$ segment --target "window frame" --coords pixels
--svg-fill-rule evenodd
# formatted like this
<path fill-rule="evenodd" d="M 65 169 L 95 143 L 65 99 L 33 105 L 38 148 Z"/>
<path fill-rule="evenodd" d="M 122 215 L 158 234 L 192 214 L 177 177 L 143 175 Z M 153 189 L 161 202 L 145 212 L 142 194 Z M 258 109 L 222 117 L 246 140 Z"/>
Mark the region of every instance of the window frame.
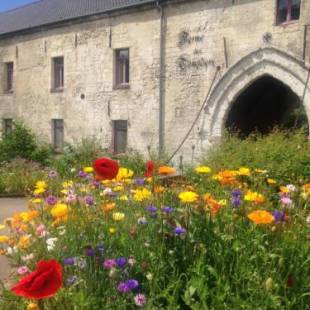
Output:
<path fill-rule="evenodd" d="M 117 155 L 119 154 L 123 154 L 127 152 L 128 144 L 128 120 L 125 120 L 120 119 L 116 120 L 113 120 L 113 154 Z M 117 150 L 117 132 L 125 132 L 125 145 L 124 150 Z M 119 128 L 117 128 L 117 125 L 119 125 Z M 122 125 L 126 124 L 125 125 L 125 126 Z"/>
<path fill-rule="evenodd" d="M 3 118 L 2 121 L 2 135 L 4 136 L 8 135 L 12 130 L 13 128 L 13 119 L 11 118 Z"/>
<path fill-rule="evenodd" d="M 52 145 L 55 151 L 58 152 L 62 152 L 64 145 L 64 129 L 65 125 L 64 123 L 64 119 L 56 118 L 58 119 L 52 119 Z M 61 142 L 59 146 L 56 140 L 57 140 L 57 134 L 56 130 L 58 129 L 60 128 L 62 129 L 61 133 L 62 132 Z M 56 123 L 60 121 L 61 121 L 61 126 L 58 126 L 60 125 Z"/>
<path fill-rule="evenodd" d="M 14 91 L 14 62 L 12 61 L 8 62 L 5 62 L 4 65 L 5 66 L 4 71 L 5 76 L 4 83 L 4 93 L 7 94 L 12 94 Z M 11 68 L 8 67 L 11 66 Z"/>
<path fill-rule="evenodd" d="M 114 89 L 126 89 L 130 88 L 130 49 L 129 47 L 125 47 L 123 48 L 119 48 L 114 50 L 114 71 L 113 69 L 114 75 L 114 79 L 113 83 Z M 122 82 L 121 80 L 119 72 L 120 65 L 119 56 L 121 51 L 127 51 L 128 53 L 128 62 L 127 67 L 128 65 L 127 72 L 122 72 Z M 128 81 L 126 81 L 126 75 L 128 75 Z M 123 65 L 124 66 L 127 64 Z"/>
<path fill-rule="evenodd" d="M 287 4 L 287 11 L 286 20 L 282 22 L 280 21 L 278 21 L 279 9 L 280 0 L 276 0 L 276 9 L 275 24 L 279 26 L 284 25 L 284 26 L 289 24 L 298 23 L 300 19 L 301 14 L 302 0 L 300 0 L 299 11 L 299 18 L 297 19 L 292 19 L 292 9 L 293 5 L 292 4 L 293 0 L 286 0 Z"/>
<path fill-rule="evenodd" d="M 52 57 L 52 76 L 51 91 L 54 92 L 63 92 L 64 88 L 65 77 L 64 68 L 64 56 L 55 56 L 57 57 Z M 58 74 L 60 74 L 61 67 L 62 69 L 61 74 L 57 79 L 56 74 L 56 69 L 59 70 Z M 62 64 L 57 64 L 57 61 L 61 59 L 62 60 Z M 56 85 L 56 82 L 58 82 L 59 85 Z"/>

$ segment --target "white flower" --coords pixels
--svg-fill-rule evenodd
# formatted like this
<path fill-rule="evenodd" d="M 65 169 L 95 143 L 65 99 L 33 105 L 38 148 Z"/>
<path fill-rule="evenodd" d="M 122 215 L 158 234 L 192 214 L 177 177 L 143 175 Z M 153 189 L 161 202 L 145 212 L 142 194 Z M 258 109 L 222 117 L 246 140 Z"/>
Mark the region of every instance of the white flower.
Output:
<path fill-rule="evenodd" d="M 306 219 L 306 221 L 309 225 L 310 223 L 310 215 L 308 215 Z"/>
<path fill-rule="evenodd" d="M 48 251 L 50 251 L 54 249 L 56 241 L 59 239 L 56 238 L 50 238 L 46 240 L 47 248 Z"/>
<path fill-rule="evenodd" d="M 108 187 L 104 189 L 103 192 L 104 195 L 107 195 L 113 192 L 111 188 Z"/>
<path fill-rule="evenodd" d="M 285 187 L 291 192 L 295 192 L 296 188 L 293 184 L 289 184 Z"/>
<path fill-rule="evenodd" d="M 24 261 L 28 261 L 33 259 L 34 258 L 34 254 L 32 252 L 31 254 L 24 256 L 23 256 L 20 258 Z"/>
<path fill-rule="evenodd" d="M 9 247 L 7 248 L 7 252 L 10 256 L 11 255 L 15 253 L 17 253 L 18 250 L 16 246 L 14 247 Z"/>

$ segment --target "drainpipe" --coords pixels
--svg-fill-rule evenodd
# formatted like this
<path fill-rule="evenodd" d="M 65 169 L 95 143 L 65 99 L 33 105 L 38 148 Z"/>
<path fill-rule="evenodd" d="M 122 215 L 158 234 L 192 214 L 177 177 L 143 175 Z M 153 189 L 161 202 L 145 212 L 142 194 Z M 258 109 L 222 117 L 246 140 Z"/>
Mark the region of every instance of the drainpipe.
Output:
<path fill-rule="evenodd" d="M 159 155 L 163 154 L 165 147 L 165 97 L 164 83 L 165 75 L 164 77 L 165 63 L 165 24 L 164 11 L 162 5 L 160 4 L 161 0 L 157 0 L 156 5 L 160 14 L 160 57 L 159 80 Z"/>

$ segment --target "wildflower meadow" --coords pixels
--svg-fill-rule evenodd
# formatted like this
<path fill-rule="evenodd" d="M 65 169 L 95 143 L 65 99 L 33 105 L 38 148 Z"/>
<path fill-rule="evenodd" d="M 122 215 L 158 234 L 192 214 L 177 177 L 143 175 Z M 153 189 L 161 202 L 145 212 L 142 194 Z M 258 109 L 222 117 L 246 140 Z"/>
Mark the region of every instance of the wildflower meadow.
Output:
<path fill-rule="evenodd" d="M 217 168 L 202 165 L 191 168 L 179 175 L 173 167 L 160 165 L 152 161 L 146 162 L 144 174 L 138 173 L 108 158 L 100 158 L 83 167 L 68 167 L 71 176 L 65 178 L 56 171 L 48 169 L 36 183 L 29 198 L 28 211 L 11 215 L 0 228 L 9 227 L 11 235 L 0 235 L 0 252 L 9 258 L 14 268 L 10 284 L 3 285 L 0 309 L 119 309 L 284 309 L 310 309 L 310 246 L 309 239 L 310 217 L 310 182 L 304 179 L 283 182 L 262 167 L 252 168 L 241 166 L 235 169 Z"/>

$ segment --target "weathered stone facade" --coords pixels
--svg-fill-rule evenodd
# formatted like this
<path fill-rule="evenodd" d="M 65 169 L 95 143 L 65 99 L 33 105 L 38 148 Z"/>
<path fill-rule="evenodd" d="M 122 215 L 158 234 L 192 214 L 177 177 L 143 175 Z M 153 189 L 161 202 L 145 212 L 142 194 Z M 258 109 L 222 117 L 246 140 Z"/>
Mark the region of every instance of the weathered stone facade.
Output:
<path fill-rule="evenodd" d="M 192 125 L 202 105 L 217 71 L 215 83 L 205 107 L 188 138 L 176 156 L 183 155 L 187 161 L 198 157 L 220 136 L 232 102 L 251 82 L 263 75 L 268 74 L 280 80 L 301 98 L 304 93 L 308 72 L 310 49 L 310 31 L 307 27 L 310 23 L 310 2 L 303 0 L 301 4 L 301 14 L 299 20 L 283 25 L 275 25 L 276 0 L 212 0 L 208 1 L 175 1 L 163 6 L 164 18 L 164 33 L 163 44 L 164 70 L 160 75 L 160 10 L 156 8 L 143 8 L 97 19 L 85 18 L 84 22 L 67 24 L 37 32 L 0 39 L 0 70 L 3 77 L 3 64 L 10 61 L 14 62 L 14 92 L 10 94 L 0 93 L 0 118 L 20 118 L 44 138 L 51 140 L 51 119 L 64 119 L 65 128 L 64 133 L 66 142 L 74 143 L 83 137 L 96 136 L 106 148 L 112 148 L 112 120 L 128 120 L 128 147 L 146 153 L 148 145 L 154 150 L 158 149 L 159 127 L 160 76 L 162 77 L 164 112 L 164 140 L 166 153 L 173 153 Z M 113 89 L 114 51 L 118 48 L 130 48 L 130 89 Z M 64 56 L 64 92 L 51 92 L 51 58 L 57 56 Z M 305 92 L 304 106 L 310 120 L 310 87 Z M 83 93 L 86 99 L 80 99 Z"/>

